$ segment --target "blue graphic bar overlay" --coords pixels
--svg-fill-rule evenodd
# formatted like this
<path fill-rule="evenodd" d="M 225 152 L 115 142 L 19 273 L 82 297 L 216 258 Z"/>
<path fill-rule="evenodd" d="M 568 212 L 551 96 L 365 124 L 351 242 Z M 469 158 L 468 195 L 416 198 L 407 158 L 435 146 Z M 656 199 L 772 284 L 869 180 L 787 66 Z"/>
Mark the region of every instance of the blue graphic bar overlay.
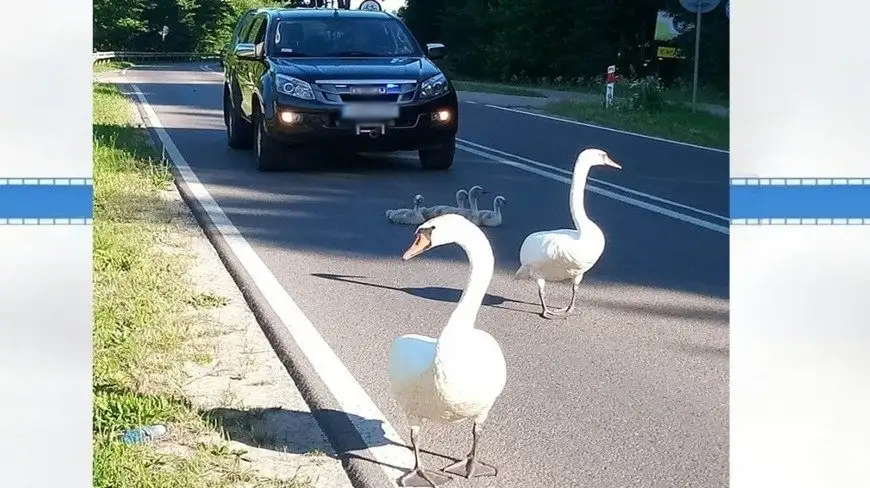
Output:
<path fill-rule="evenodd" d="M 93 182 L 91 178 L 0 178 L 0 225 L 92 225 L 93 205 Z"/>
<path fill-rule="evenodd" d="M 870 178 L 732 178 L 730 182 L 730 213 L 732 225 L 775 225 L 779 224 L 794 225 L 870 225 Z"/>

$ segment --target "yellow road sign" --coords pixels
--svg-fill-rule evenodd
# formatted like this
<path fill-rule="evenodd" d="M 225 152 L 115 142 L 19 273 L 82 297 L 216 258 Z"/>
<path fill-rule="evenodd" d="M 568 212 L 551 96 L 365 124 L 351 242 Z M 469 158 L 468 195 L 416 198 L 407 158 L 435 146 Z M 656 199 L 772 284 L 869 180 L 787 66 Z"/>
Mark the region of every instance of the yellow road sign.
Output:
<path fill-rule="evenodd" d="M 662 46 L 657 47 L 657 57 L 664 58 L 677 58 L 682 57 L 678 48 L 674 47 Z"/>

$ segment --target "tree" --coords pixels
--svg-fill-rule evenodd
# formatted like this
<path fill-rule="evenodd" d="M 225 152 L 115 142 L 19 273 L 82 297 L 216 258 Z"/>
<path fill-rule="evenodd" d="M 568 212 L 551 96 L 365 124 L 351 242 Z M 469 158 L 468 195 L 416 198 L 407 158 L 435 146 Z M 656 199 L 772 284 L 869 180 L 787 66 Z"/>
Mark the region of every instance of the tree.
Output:
<path fill-rule="evenodd" d="M 410 0 L 400 14 L 420 42 L 444 42 L 450 51 L 445 61 L 450 69 L 461 75 L 487 79 L 536 81 L 545 78 L 551 81 L 576 82 L 580 79 L 602 79 L 607 65 L 616 64 L 620 72 L 637 76 L 647 74 L 652 67 L 648 64 L 655 56 L 653 39 L 657 10 L 666 9 L 685 18 L 677 0 L 499 0 Z M 723 8 L 704 16 L 702 70 L 706 81 L 727 89 L 728 67 L 728 34 Z M 675 41 L 688 53 L 692 53 L 693 33 L 687 33 Z"/>
<path fill-rule="evenodd" d="M 134 45 L 136 39 L 148 28 L 143 13 L 145 9 L 145 0 L 93 0 L 93 12 L 94 48 L 101 51 L 118 49 Z"/>
<path fill-rule="evenodd" d="M 217 52 L 228 40 L 236 23 L 243 12 L 250 8 L 277 5 L 282 2 L 255 0 L 93 0 L 94 47 L 98 50 L 158 51 L 164 48 L 168 51 L 193 52 Z M 164 42 L 159 33 L 164 25 L 169 26 L 169 32 Z"/>

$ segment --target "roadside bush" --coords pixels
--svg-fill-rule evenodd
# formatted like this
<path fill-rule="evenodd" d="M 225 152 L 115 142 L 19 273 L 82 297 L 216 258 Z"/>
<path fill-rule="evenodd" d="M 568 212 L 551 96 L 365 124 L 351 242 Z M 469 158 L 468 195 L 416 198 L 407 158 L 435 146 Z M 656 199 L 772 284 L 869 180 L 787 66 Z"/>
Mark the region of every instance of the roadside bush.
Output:
<path fill-rule="evenodd" d="M 646 76 L 630 82 L 628 87 L 631 93 L 626 103 L 628 109 L 637 112 L 646 112 L 655 113 L 659 112 L 664 108 L 666 103 L 664 86 L 661 80 L 654 76 Z"/>

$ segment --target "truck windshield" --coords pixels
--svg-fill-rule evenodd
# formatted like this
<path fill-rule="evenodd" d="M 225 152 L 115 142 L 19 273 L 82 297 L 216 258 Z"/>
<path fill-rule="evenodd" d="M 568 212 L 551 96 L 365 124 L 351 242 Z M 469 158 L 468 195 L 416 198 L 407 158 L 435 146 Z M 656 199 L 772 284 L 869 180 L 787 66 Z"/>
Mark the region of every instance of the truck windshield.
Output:
<path fill-rule="evenodd" d="M 389 18 L 351 18 L 334 17 L 330 18 L 304 18 L 279 21 L 272 42 L 272 51 L 275 56 L 288 57 L 371 57 L 422 56 L 420 48 L 408 31 L 400 22 Z"/>

